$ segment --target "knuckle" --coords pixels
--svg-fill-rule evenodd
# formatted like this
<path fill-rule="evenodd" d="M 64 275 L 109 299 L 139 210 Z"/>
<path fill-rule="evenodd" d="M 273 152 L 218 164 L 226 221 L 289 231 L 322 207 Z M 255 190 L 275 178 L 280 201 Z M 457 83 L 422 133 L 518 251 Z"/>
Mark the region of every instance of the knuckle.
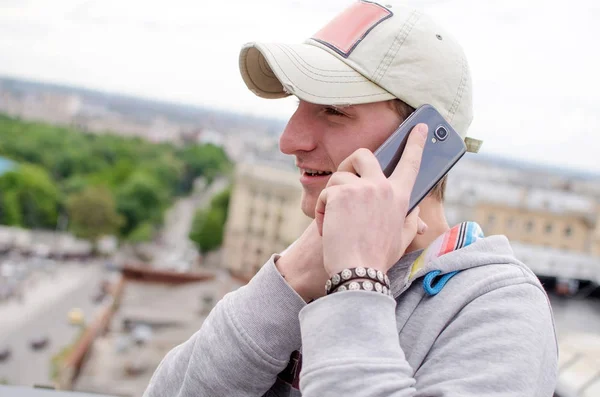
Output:
<path fill-rule="evenodd" d="M 406 210 L 407 212 L 410 202 L 410 195 L 411 195 L 410 191 L 408 192 L 403 191 L 398 194 L 394 195 L 395 206 L 396 205 L 399 209 Z"/>
<path fill-rule="evenodd" d="M 352 185 L 341 185 L 336 187 L 338 188 L 336 189 L 335 190 L 336 196 L 348 196 L 352 195 L 355 189 Z"/>
<path fill-rule="evenodd" d="M 411 158 L 409 162 L 408 163 L 409 170 L 415 173 L 416 174 L 419 172 L 421 163 L 419 158 Z"/>
<path fill-rule="evenodd" d="M 361 183 L 359 184 L 348 185 L 348 189 L 346 190 L 346 194 L 356 199 L 370 199 L 377 196 L 377 188 L 370 183 Z"/>
<path fill-rule="evenodd" d="M 329 179 L 328 184 L 327 182 L 327 187 L 329 187 L 336 184 L 337 183 L 340 176 L 339 172 L 334 172 Z"/>
<path fill-rule="evenodd" d="M 369 150 L 365 148 L 359 148 L 354 152 L 356 156 L 362 157 L 367 156 L 372 153 Z"/>
<path fill-rule="evenodd" d="M 378 181 L 374 184 L 377 186 L 378 191 L 386 197 L 394 194 L 394 192 L 393 185 L 387 179 L 383 179 L 383 180 Z"/>
<path fill-rule="evenodd" d="M 329 187 L 323 190 L 324 193 L 326 191 L 327 198 L 327 202 L 330 203 L 334 202 L 338 200 L 339 200 L 340 195 L 340 191 L 339 186 L 335 186 L 333 187 Z"/>
<path fill-rule="evenodd" d="M 353 154 L 353 161 L 358 164 L 364 164 L 362 165 L 368 164 L 369 160 L 373 156 L 372 152 L 368 149 L 364 148 L 358 148 Z"/>
<path fill-rule="evenodd" d="M 364 184 L 364 185 L 361 190 L 362 190 L 363 195 L 369 198 L 377 197 L 379 194 L 379 188 L 376 184 L 370 183 L 366 183 L 368 184 Z"/>

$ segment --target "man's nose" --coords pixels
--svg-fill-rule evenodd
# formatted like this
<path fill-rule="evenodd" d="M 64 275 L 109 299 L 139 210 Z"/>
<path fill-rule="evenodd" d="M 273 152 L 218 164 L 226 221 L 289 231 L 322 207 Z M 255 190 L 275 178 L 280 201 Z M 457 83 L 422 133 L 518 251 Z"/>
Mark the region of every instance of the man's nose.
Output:
<path fill-rule="evenodd" d="M 317 126 L 312 123 L 308 112 L 300 105 L 288 122 L 285 129 L 280 138 L 279 144 L 281 152 L 288 155 L 293 155 L 299 152 L 309 152 L 315 149 L 317 145 Z"/>

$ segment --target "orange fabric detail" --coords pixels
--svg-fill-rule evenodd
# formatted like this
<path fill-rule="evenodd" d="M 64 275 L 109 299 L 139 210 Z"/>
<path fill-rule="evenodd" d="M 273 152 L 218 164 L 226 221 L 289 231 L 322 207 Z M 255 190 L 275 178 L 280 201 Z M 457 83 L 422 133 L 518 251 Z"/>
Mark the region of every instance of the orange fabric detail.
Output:
<path fill-rule="evenodd" d="M 442 246 L 442 250 L 440 251 L 439 256 L 443 255 L 454 250 L 455 248 L 456 242 L 458 238 L 458 234 L 460 230 L 460 228 L 452 228 L 446 237 L 444 242 Z"/>

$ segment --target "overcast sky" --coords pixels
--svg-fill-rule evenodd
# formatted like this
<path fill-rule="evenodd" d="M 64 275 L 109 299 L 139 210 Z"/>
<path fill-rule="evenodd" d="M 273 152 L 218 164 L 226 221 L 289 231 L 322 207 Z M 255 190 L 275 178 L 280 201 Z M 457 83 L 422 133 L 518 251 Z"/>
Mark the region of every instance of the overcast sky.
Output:
<path fill-rule="evenodd" d="M 238 56 L 241 45 L 249 41 L 272 41 L 301 42 L 354 0 L 168 0 L 0 0 L 0 75 L 4 75 L 79 85 L 86 87 L 283 118 L 290 117 L 295 105 L 293 100 L 274 101 L 257 98 L 247 90 L 239 74 Z M 467 54 L 473 74 L 475 117 L 468 135 L 485 140 L 482 152 L 600 172 L 600 50 L 600 2 L 593 0 L 558 1 L 554 0 L 408 0 L 435 18 L 461 42 Z"/>

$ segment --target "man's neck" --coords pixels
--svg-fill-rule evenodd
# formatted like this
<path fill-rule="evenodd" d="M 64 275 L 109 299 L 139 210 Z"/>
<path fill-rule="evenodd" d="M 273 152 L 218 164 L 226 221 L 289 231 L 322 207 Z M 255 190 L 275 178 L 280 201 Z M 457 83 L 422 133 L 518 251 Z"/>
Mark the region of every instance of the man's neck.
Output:
<path fill-rule="evenodd" d="M 420 218 L 426 223 L 428 227 L 425 233 L 416 237 L 406 250 L 407 253 L 426 248 L 438 237 L 450 229 L 446 219 L 443 205 L 444 204 L 434 198 L 430 197 L 426 197 L 420 204 Z"/>

